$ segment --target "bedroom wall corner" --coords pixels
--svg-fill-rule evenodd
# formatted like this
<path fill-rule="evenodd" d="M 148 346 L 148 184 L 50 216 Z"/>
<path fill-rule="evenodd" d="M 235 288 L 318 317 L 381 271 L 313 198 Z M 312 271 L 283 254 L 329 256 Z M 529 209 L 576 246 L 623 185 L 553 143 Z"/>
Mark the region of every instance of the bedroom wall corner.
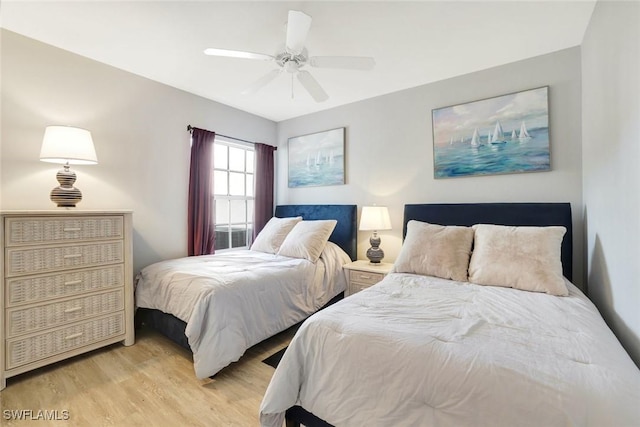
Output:
<path fill-rule="evenodd" d="M 189 124 L 240 138 L 276 145 L 276 123 L 251 114 L 127 72 L 2 29 L 1 34 L 2 63 L 1 109 L 0 206 L 4 209 L 56 209 L 48 194 L 56 184 L 55 175 L 60 166 L 38 161 L 45 126 L 53 124 L 71 125 L 90 129 L 98 158 L 98 165 L 73 167 L 78 176 L 76 186 L 83 192 L 83 199 L 76 209 L 132 209 L 134 226 L 134 271 L 162 259 L 186 256 L 187 194 L 189 167 L 189 134 L 186 128 Z"/>
<path fill-rule="evenodd" d="M 640 2 L 599 1 L 596 5 L 582 44 L 583 99 L 582 103 L 583 149 L 583 195 L 585 206 L 585 216 L 588 294 L 636 364 L 640 367 L 640 246 L 640 171 L 638 164 L 640 157 L 640 97 Z"/>

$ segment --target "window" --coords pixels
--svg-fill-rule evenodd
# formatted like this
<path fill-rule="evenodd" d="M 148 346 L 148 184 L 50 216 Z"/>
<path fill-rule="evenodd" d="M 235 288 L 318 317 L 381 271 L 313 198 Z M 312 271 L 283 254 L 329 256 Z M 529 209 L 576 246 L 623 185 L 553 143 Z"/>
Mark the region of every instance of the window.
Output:
<path fill-rule="evenodd" d="M 251 243 L 254 202 L 254 181 L 255 159 L 253 146 L 230 142 L 216 136 L 214 144 L 214 170 L 213 174 L 214 186 L 214 211 L 215 219 L 216 251 L 228 249 L 248 247 Z"/>

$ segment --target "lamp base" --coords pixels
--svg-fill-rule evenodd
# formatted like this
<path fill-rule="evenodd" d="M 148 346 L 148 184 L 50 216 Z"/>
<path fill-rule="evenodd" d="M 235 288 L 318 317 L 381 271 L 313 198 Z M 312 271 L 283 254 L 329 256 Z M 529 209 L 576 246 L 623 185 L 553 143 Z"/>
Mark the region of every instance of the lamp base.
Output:
<path fill-rule="evenodd" d="M 50 199 L 57 204 L 57 207 L 75 207 L 82 199 L 82 195 L 81 191 L 73 186 L 73 184 L 76 180 L 76 176 L 75 172 L 69 170 L 69 165 L 65 164 L 63 170 L 58 171 L 56 177 L 60 185 L 52 190 L 50 194 Z"/>
<path fill-rule="evenodd" d="M 381 241 L 380 237 L 378 236 L 376 231 L 373 232 L 375 233 L 371 236 L 370 241 L 371 247 L 367 250 L 366 255 L 369 260 L 371 264 L 379 264 L 384 257 L 384 254 L 383 250 L 379 248 Z"/>
<path fill-rule="evenodd" d="M 74 187 L 64 187 L 60 186 L 55 188 L 51 191 L 50 196 L 51 201 L 57 204 L 57 207 L 76 207 L 76 204 L 82 200 L 82 195 L 80 190 Z"/>

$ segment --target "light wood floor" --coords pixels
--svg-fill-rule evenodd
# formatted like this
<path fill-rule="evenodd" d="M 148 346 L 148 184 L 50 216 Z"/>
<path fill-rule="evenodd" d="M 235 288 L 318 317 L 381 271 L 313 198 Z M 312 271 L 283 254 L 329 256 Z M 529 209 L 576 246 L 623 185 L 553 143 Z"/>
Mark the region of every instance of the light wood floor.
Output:
<path fill-rule="evenodd" d="M 136 331 L 136 344 L 129 347 L 117 344 L 69 360 L 8 379 L 7 388 L 0 392 L 0 426 L 23 426 L 30 423 L 26 421 L 9 420 L 5 419 L 6 410 L 48 410 L 69 411 L 69 421 L 31 421 L 35 425 L 89 426 L 259 426 L 258 412 L 261 401 L 274 369 L 260 361 L 287 345 L 295 333 L 294 327 L 249 349 L 239 361 L 222 370 L 213 379 L 199 380 L 195 377 L 190 353 L 153 331 L 143 329 Z"/>

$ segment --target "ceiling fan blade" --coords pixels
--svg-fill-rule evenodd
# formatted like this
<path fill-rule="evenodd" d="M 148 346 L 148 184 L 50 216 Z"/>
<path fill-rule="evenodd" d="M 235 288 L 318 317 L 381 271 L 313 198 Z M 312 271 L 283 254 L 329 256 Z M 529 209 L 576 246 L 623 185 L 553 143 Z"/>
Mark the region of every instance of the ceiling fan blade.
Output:
<path fill-rule="evenodd" d="M 256 92 L 265 86 L 277 77 L 282 71 L 282 69 L 274 69 L 257 80 L 252 84 L 242 91 L 241 94 L 248 95 L 252 94 Z"/>
<path fill-rule="evenodd" d="M 212 48 L 208 48 L 204 50 L 204 54 L 212 56 L 217 56 L 237 58 L 247 59 L 270 60 L 276 59 L 273 56 L 265 54 L 255 53 L 243 51 L 230 50 L 224 49 Z"/>
<path fill-rule="evenodd" d="M 297 73 L 297 77 L 300 82 L 307 91 L 313 98 L 317 102 L 321 102 L 325 101 L 329 98 L 327 94 L 315 79 L 309 72 L 303 70 Z"/>
<path fill-rule="evenodd" d="M 301 53 L 304 47 L 305 43 L 311 24 L 312 18 L 308 15 L 304 14 L 303 12 L 290 10 L 288 14 L 288 18 L 286 40 L 286 51 L 294 55 L 297 55 Z"/>
<path fill-rule="evenodd" d="M 340 56 L 318 56 L 309 58 L 309 63 L 312 67 L 325 68 L 351 69 L 356 70 L 370 70 L 374 68 L 375 64 L 374 58 L 370 57 Z"/>

